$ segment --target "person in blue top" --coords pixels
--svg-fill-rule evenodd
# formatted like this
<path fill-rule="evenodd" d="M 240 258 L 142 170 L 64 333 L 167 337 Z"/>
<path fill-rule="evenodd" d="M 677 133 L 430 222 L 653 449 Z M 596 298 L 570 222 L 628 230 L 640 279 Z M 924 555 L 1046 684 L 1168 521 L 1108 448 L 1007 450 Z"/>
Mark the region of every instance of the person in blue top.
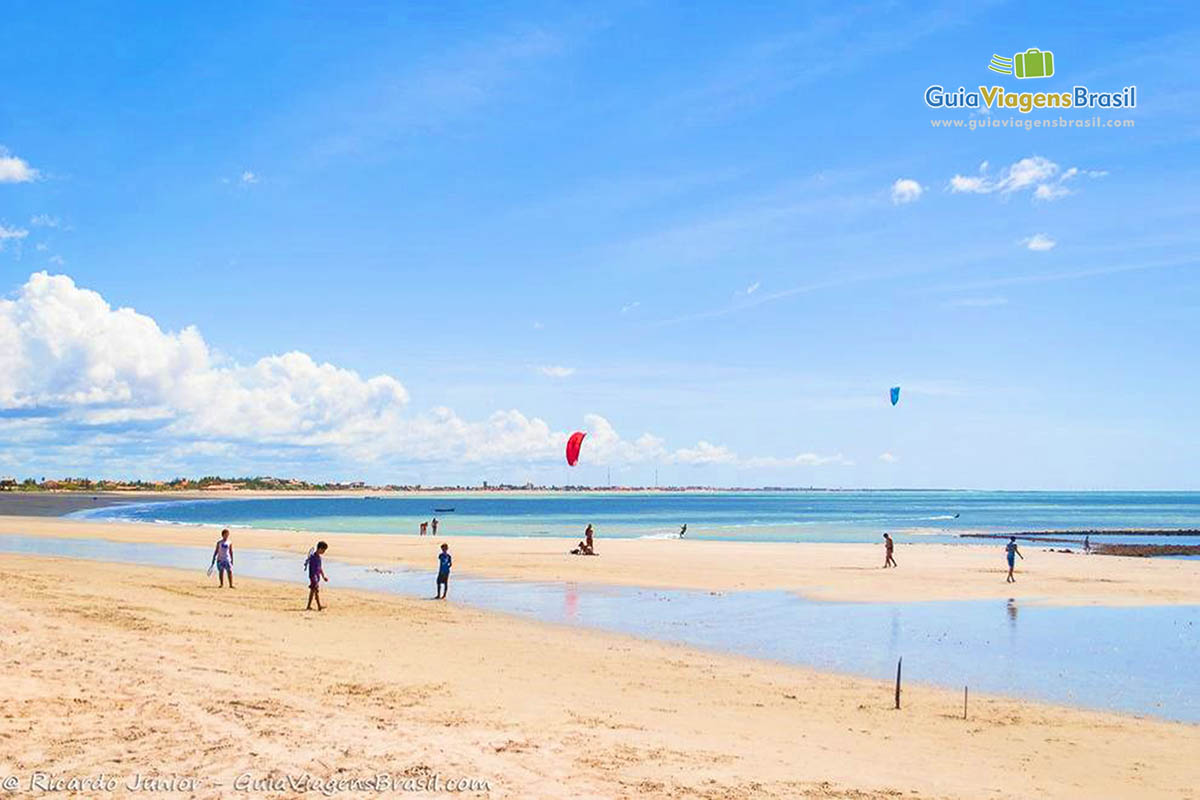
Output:
<path fill-rule="evenodd" d="M 1015 558 L 1020 557 L 1023 561 L 1023 556 L 1019 551 L 1015 537 L 1010 537 L 1010 541 L 1006 546 L 1006 555 L 1008 566 L 1007 582 L 1011 583 L 1015 582 L 1014 572 L 1015 564 Z"/>
<path fill-rule="evenodd" d="M 233 559 L 233 549 L 230 539 L 230 532 L 227 528 L 221 531 L 221 537 L 216 544 L 209 570 L 210 576 L 214 564 L 217 569 L 221 588 L 225 585 L 225 575 L 228 574 L 229 588 L 234 588 L 232 569 Z"/>
<path fill-rule="evenodd" d="M 448 550 L 448 545 L 444 543 L 441 546 L 441 551 L 438 557 L 439 563 L 439 567 L 436 582 L 436 599 L 445 599 L 448 591 L 448 581 L 452 564 L 452 557 Z"/>

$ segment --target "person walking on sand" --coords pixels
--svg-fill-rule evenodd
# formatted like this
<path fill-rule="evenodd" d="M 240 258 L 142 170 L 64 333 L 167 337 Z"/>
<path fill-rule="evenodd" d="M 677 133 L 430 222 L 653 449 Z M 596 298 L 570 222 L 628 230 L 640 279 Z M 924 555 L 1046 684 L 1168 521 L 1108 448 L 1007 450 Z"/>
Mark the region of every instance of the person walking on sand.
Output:
<path fill-rule="evenodd" d="M 420 536 L 425 536 L 427 532 L 428 522 L 422 521 L 420 524 Z"/>
<path fill-rule="evenodd" d="M 884 568 L 893 567 L 897 567 L 898 566 L 893 556 L 894 546 L 894 542 L 889 533 L 885 532 L 883 536 L 885 547 L 885 561 Z"/>
<path fill-rule="evenodd" d="M 432 536 L 437 536 L 439 522 L 435 516 L 431 522 L 431 530 Z"/>
<path fill-rule="evenodd" d="M 327 542 L 319 541 L 316 546 L 309 554 L 305 562 L 309 577 L 309 595 L 306 610 L 312 610 L 312 606 L 315 600 L 318 611 L 324 610 L 319 597 L 320 580 L 329 581 L 323 570 L 322 558 L 328 547 Z"/>
<path fill-rule="evenodd" d="M 233 561 L 233 549 L 230 540 L 230 532 L 227 528 L 221 531 L 221 537 L 216 544 L 209 570 L 210 576 L 214 564 L 218 572 L 220 587 L 224 587 L 225 575 L 228 574 L 229 588 L 234 588 L 232 569 Z"/>
<path fill-rule="evenodd" d="M 1090 541 L 1090 535 L 1085 535 L 1084 544 L 1084 550 L 1085 554 L 1090 554 L 1091 550 Z"/>
<path fill-rule="evenodd" d="M 452 564 L 452 557 L 448 550 L 448 545 L 444 543 L 441 546 L 441 551 L 438 557 L 439 565 L 436 583 L 436 599 L 440 599 L 444 600 L 447 598 L 449 577 Z"/>
<path fill-rule="evenodd" d="M 1006 555 L 1008 566 L 1007 583 L 1015 583 L 1014 571 L 1015 565 L 1015 558 L 1019 556 L 1023 561 L 1023 556 L 1020 552 L 1015 537 L 1010 537 L 1010 541 L 1006 546 Z"/>

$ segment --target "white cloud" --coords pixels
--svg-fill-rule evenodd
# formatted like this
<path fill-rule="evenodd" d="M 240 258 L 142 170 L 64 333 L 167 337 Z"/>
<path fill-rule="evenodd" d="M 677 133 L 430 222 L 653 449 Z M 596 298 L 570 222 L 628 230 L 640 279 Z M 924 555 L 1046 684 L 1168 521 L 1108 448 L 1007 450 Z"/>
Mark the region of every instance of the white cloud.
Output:
<path fill-rule="evenodd" d="M 626 314 L 632 311 L 640 306 L 640 301 L 633 301 L 623 306 L 620 310 L 620 314 Z"/>
<path fill-rule="evenodd" d="M 1046 201 L 1055 200 L 1071 194 L 1071 190 L 1060 183 L 1054 184 L 1042 184 L 1037 187 L 1034 192 L 1033 197 L 1038 200 L 1042 200 Z"/>
<path fill-rule="evenodd" d="M 741 460 L 742 464 L 750 467 L 779 468 L 800 466 L 804 467 L 835 466 L 853 466 L 854 462 L 840 453 L 827 455 L 810 452 L 804 452 L 791 457 L 753 457 Z"/>
<path fill-rule="evenodd" d="M 884 452 L 878 456 L 878 459 L 886 463 L 896 463 L 900 460 L 899 457 L 889 452 Z"/>
<path fill-rule="evenodd" d="M 950 179 L 947 187 L 952 193 L 997 194 L 1006 195 L 1030 190 L 1034 199 L 1050 201 L 1072 194 L 1067 184 L 1080 176 L 1095 178 L 1102 177 L 1108 173 L 1102 170 L 1084 170 L 1074 167 L 1063 170 L 1060 165 L 1042 156 L 1031 156 L 1020 160 L 1003 169 L 994 178 L 988 174 L 988 161 L 981 162 L 978 175 L 972 176 L 957 174 Z"/>
<path fill-rule="evenodd" d="M 744 290 L 744 294 L 751 295 L 755 293 L 760 287 L 762 283 L 756 281 L 751 284 Z"/>
<path fill-rule="evenodd" d="M 1058 242 L 1046 234 L 1042 233 L 1038 233 L 1021 240 L 1021 244 L 1031 251 L 1040 252 L 1044 252 L 1053 249 Z"/>
<path fill-rule="evenodd" d="M 353 459 L 357 463 L 412 462 L 557 464 L 568 434 L 515 409 L 500 410 L 479 421 L 466 420 L 444 406 L 413 414 L 405 386 L 388 374 L 366 378 L 351 370 L 316 361 L 302 351 L 266 356 L 246 366 L 220 358 L 193 326 L 175 332 L 162 330 L 154 319 L 129 308 L 112 308 L 99 293 L 78 287 L 70 277 L 35 272 L 13 297 L 0 302 L 0 410 L 21 411 L 17 418 L 0 418 L 0 431 L 42 430 L 45 447 L 65 455 L 99 447 L 119 461 L 135 446 L 154 456 L 197 451 L 194 445 L 232 457 L 274 452 L 294 461 L 297 449 L 331 458 Z M 585 415 L 587 464 L 646 462 L 701 464 L 725 463 L 738 457 L 726 448 L 701 441 L 694 447 L 670 452 L 662 439 L 646 432 L 632 441 L 621 437 L 604 416 Z M 136 429 L 138 436 L 130 440 L 126 429 Z"/>
<path fill-rule="evenodd" d="M 25 238 L 28 234 L 28 230 L 22 228 L 10 227 L 0 224 L 0 249 L 3 249 L 7 241 L 19 241 Z"/>
<path fill-rule="evenodd" d="M 254 172 L 247 170 L 242 173 L 239 180 L 244 184 L 254 184 L 259 182 L 259 177 Z"/>
<path fill-rule="evenodd" d="M 39 172 L 22 159 L 13 155 L 5 148 L 0 145 L 0 183 L 19 183 L 35 181 L 39 178 Z"/>
<path fill-rule="evenodd" d="M 891 187 L 891 199 L 893 204 L 898 205 L 910 203 L 919 199 L 924 191 L 924 187 L 917 181 L 912 179 L 902 178 L 896 180 Z"/>
<path fill-rule="evenodd" d="M 545 376 L 556 378 L 567 378 L 575 373 L 575 368 L 556 365 L 547 365 L 538 367 L 538 371 Z"/>
<path fill-rule="evenodd" d="M 532 328 L 535 330 L 541 330 L 545 327 L 543 323 L 539 321 L 532 321 Z"/>
<path fill-rule="evenodd" d="M 738 456 L 726 447 L 715 445 L 702 440 L 693 448 L 685 448 L 677 450 L 674 454 L 673 459 L 677 463 L 693 465 L 732 464 L 738 462 Z"/>
<path fill-rule="evenodd" d="M 48 260 L 49 262 L 59 266 L 63 265 L 66 263 L 64 258 L 60 255 L 55 254 L 49 257 Z"/>
<path fill-rule="evenodd" d="M 38 214 L 31 217 L 30 221 L 30 225 L 34 227 L 43 227 L 56 228 L 60 227 L 61 222 L 59 218 L 46 214 Z"/>

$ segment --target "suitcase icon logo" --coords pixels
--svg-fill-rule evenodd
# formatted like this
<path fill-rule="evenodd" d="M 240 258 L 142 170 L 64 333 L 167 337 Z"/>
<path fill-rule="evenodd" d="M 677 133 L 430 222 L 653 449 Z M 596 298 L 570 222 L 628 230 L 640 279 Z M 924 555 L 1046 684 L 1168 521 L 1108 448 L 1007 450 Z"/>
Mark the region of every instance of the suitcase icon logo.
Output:
<path fill-rule="evenodd" d="M 1030 48 L 1022 53 L 1017 53 L 1011 58 L 994 54 L 988 66 L 991 71 L 1003 74 L 1013 75 L 1019 79 L 1038 78 L 1050 77 L 1054 75 L 1054 59 L 1052 51 L 1042 51 L 1037 48 Z"/>

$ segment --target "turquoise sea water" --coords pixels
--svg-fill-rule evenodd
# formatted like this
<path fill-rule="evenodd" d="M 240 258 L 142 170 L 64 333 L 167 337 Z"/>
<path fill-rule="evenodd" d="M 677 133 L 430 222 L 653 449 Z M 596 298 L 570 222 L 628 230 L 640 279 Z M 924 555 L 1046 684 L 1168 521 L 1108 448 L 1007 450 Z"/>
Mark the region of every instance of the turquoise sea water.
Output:
<path fill-rule="evenodd" d="M 579 538 L 586 524 L 594 525 L 597 536 L 625 538 L 674 536 L 686 522 L 688 538 L 745 541 L 877 542 L 883 530 L 914 541 L 958 542 L 961 533 L 1093 529 L 1200 529 L 1200 492 L 993 492 L 971 491 L 813 491 L 809 492 L 629 493 L 402 495 L 366 498 L 340 497 L 291 497 L 271 499 L 225 499 L 139 504 L 107 508 L 76 514 L 90 518 L 338 532 L 417 533 L 420 521 L 438 517 L 441 535 L 549 536 Z M 1198 537 L 1145 540 L 1200 545 Z M 1137 537 L 1104 540 L 1138 542 Z"/>
<path fill-rule="evenodd" d="M 697 647 L 863 675 L 887 681 L 894 677 L 897 659 L 903 656 L 905 680 L 981 691 L 1200 723 L 1200 605 L 1129 608 L 1025 606 L 1012 601 L 893 603 L 831 603 L 811 601 L 783 591 L 717 593 L 538 582 L 499 581 L 455 576 L 451 582 L 451 601 L 560 624 L 598 628 Z M 216 583 L 202 573 L 212 557 L 210 548 L 0 535 L 0 552 L 37 554 L 189 569 L 179 581 Z M 433 590 L 433 560 L 429 571 L 344 564 L 330 558 L 324 563 L 331 582 L 322 589 L 335 614 L 338 590 L 352 588 L 429 597 Z M 306 576 L 299 555 L 239 549 L 235 566 L 238 576 L 295 581 L 297 609 L 306 599 Z M 868 702 L 891 703 L 890 689 L 885 688 Z M 946 713 L 959 713 L 958 700 Z"/>

